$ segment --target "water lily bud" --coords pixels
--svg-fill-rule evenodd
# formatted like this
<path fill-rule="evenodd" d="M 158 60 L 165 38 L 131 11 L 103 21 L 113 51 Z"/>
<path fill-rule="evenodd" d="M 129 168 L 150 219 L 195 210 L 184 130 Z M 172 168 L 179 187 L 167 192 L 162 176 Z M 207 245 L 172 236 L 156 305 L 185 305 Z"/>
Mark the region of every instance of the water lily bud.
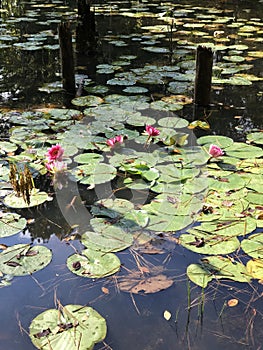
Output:
<path fill-rule="evenodd" d="M 221 156 L 225 154 L 224 153 L 222 149 L 218 146 L 213 144 L 211 144 L 209 149 L 209 153 L 212 157 L 216 158 Z"/>
<path fill-rule="evenodd" d="M 151 136 L 158 136 L 160 133 L 160 131 L 156 128 L 150 125 L 146 125 L 146 126 L 145 130 L 148 135 Z"/>

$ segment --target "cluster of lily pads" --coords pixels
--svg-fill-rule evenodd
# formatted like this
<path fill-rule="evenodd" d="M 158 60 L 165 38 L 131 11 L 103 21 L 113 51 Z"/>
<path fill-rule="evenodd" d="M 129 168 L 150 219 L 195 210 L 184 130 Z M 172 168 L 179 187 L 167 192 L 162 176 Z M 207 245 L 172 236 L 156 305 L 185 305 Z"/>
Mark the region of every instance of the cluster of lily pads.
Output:
<path fill-rule="evenodd" d="M 34 178 L 52 177 L 54 187 L 61 173 L 85 191 L 96 191 L 97 185 L 104 185 L 112 191 L 105 197 L 100 189 L 100 198 L 87 208 L 91 216 L 90 223 L 91 229 L 83 233 L 81 239 L 84 250 L 68 257 L 67 266 L 71 272 L 83 278 L 104 278 L 118 272 L 122 264 L 116 253 L 129 248 L 144 252 L 156 253 L 155 244 L 158 240 L 162 246 L 169 242 L 174 242 L 202 256 L 200 263 L 188 265 L 186 272 L 190 280 L 204 288 L 213 279 L 218 280 L 222 278 L 242 282 L 263 278 L 263 263 L 261 249 L 263 239 L 262 226 L 262 205 L 263 139 L 261 131 L 248 134 L 246 143 L 236 142 L 227 137 L 211 135 L 195 139 L 192 127 L 187 120 L 174 115 L 155 118 L 147 116 L 150 110 L 153 116 L 155 110 L 150 108 L 144 97 L 121 97 L 117 95 L 108 95 L 103 99 L 97 96 L 85 96 L 88 106 L 81 111 L 72 109 L 48 109 L 24 112 L 12 111 L 5 114 L 12 125 L 9 141 L 0 141 L 1 162 L 0 167 L 0 186 L 2 202 L 6 207 L 0 219 L 2 237 L 16 234 L 25 228 L 27 224 L 25 219 L 12 211 L 17 208 L 28 208 L 52 199 L 51 193 L 32 188 L 28 202 L 10 186 L 10 164 L 16 164 L 18 180 L 26 165 Z M 87 324 L 91 311 L 79 306 L 64 306 L 63 312 L 50 309 L 33 320 L 30 333 L 33 342 L 38 348 L 48 349 L 49 344 L 60 344 L 60 337 L 67 337 L 69 333 L 77 334 L 81 345 L 82 331 L 93 328 L 97 321 Z M 46 266 L 51 261 L 51 253 L 45 246 L 17 245 L 10 247 L 1 246 L 2 250 L 0 254 L 2 285 L 6 284 L 8 276 L 30 274 Z M 143 281 L 135 275 L 127 276 L 133 285 L 123 275 L 120 284 L 120 290 L 137 293 L 153 293 L 173 285 L 173 281 L 167 274 L 150 272 Z M 142 199 L 138 202 L 115 196 L 122 189 L 127 189 L 131 194 L 140 193 Z M 100 332 L 91 342 L 90 349 L 105 336 L 105 326 L 99 326 Z M 190 102 L 179 94 L 169 97 L 183 106 Z M 56 188 L 55 194 L 68 190 L 66 181 Z M 71 308 L 84 311 L 80 318 L 74 313 Z M 245 266 L 243 257 L 250 257 Z M 98 315 L 98 322 L 102 322 Z"/>
<path fill-rule="evenodd" d="M 90 221 L 93 231 L 84 233 L 81 240 L 86 249 L 81 253 L 69 257 L 67 264 L 72 272 L 83 277 L 95 278 L 104 277 L 117 272 L 122 264 L 114 253 L 134 245 L 148 244 L 158 237 L 158 233 L 165 233 L 168 240 L 170 235 L 180 233 L 179 243 L 185 247 L 200 254 L 223 255 L 232 253 L 240 249 L 240 237 L 244 237 L 241 247 L 247 247 L 260 233 L 250 237 L 246 236 L 262 226 L 262 139 L 262 132 L 248 134 L 248 143 L 234 142 L 230 138 L 222 136 L 206 136 L 198 139 L 195 145 L 190 144 L 191 129 L 187 129 L 189 121 L 175 116 L 161 118 L 157 121 L 158 129 L 144 122 L 152 122 L 153 118 L 145 117 L 130 108 L 137 105 L 133 98 L 120 106 L 107 103 L 114 96 L 109 96 L 104 102 L 83 111 L 85 117 L 80 121 L 82 113 L 77 110 L 57 109 L 47 111 L 17 112 L 8 112 L 9 120 L 15 125 L 10 131 L 10 140 L 0 142 L 2 160 L 0 170 L 2 203 L 11 208 L 26 208 L 51 199 L 48 193 L 36 189 L 32 191 L 30 204 L 8 187 L 9 163 L 15 163 L 22 167 L 26 162 L 34 176 L 49 176 L 48 173 L 65 172 L 70 178 L 88 191 L 99 185 L 115 182 L 116 188 L 144 193 L 143 199 L 139 205 L 123 198 L 109 198 L 117 191 L 112 186 L 112 193 L 106 198 L 101 198 L 91 206 L 90 211 L 93 217 Z M 188 277 L 198 285 L 205 286 L 213 278 L 227 278 L 221 267 L 217 269 L 216 259 L 212 264 L 190 265 L 187 270 Z M 25 227 L 26 223 L 23 218 L 16 219 L 17 214 L 5 213 L 1 221 L 5 227 L 4 236 L 16 233 Z M 248 272 L 242 276 L 245 282 L 256 276 Z M 4 220 L 17 222 L 17 231 Z M 235 269 L 240 263 L 234 263 L 230 258 L 229 263 Z M 237 280 L 237 276 L 233 270 L 231 279 Z M 61 187 L 59 191 L 67 191 L 67 187 Z M 249 254 L 249 248 L 244 248 L 245 253 Z M 208 267 L 213 266 L 213 275 Z M 56 164 L 63 161 L 62 167 Z M 22 151 L 17 152 L 18 146 Z M 149 193 L 152 199 L 148 200 Z M 29 124 L 30 128 L 23 126 Z"/>

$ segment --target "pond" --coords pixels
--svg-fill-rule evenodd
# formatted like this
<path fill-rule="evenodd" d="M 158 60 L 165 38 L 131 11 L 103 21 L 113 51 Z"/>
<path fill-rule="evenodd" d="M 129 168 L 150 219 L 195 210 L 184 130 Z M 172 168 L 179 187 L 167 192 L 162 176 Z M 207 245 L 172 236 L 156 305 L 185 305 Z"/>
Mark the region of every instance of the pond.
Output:
<path fill-rule="evenodd" d="M 263 56 L 263 1 L 257 1 L 186 1 L 99 1 L 94 4 L 97 36 L 93 46 L 82 50 L 78 45 L 77 26 L 77 6 L 75 1 L 17 1 L 2 0 L 0 8 L 0 229 L 0 283 L 1 307 L 0 349 L 90 349 L 139 350 L 210 349 L 261 349 L 263 338 L 262 324 L 263 236 L 262 174 L 263 170 L 262 102 L 263 90 L 262 60 Z M 198 44 L 213 50 L 213 74 L 210 106 L 205 108 L 194 106 L 195 57 Z M 62 20 L 70 20 L 75 54 L 76 97 L 62 90 L 58 26 Z"/>

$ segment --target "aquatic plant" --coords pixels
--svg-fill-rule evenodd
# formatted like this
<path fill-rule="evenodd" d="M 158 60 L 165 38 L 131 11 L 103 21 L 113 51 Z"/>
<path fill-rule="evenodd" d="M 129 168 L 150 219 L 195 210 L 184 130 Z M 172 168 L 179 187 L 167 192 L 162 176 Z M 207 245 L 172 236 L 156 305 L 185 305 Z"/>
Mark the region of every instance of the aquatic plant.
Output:
<path fill-rule="evenodd" d="M 209 148 L 209 155 L 210 153 L 211 157 L 216 158 L 221 156 L 225 154 L 224 153 L 220 147 L 216 145 L 212 144 L 211 144 Z"/>
<path fill-rule="evenodd" d="M 116 136 L 107 140 L 106 143 L 108 146 L 112 148 L 113 147 L 117 144 L 119 144 L 123 143 L 124 139 L 122 135 L 117 135 L 119 136 Z"/>

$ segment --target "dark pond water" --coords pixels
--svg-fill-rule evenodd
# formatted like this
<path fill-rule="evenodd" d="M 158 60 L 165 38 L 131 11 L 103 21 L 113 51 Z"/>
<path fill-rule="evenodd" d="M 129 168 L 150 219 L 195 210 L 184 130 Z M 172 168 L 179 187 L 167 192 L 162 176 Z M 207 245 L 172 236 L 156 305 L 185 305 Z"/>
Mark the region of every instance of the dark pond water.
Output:
<path fill-rule="evenodd" d="M 135 269 L 138 261 L 163 268 L 175 281 L 172 287 L 158 293 L 145 295 L 132 295 L 118 291 L 118 277 L 89 282 L 70 273 L 65 264 L 66 258 L 82 245 L 77 240 L 69 243 L 62 240 L 70 231 L 66 218 L 62 218 L 59 206 L 55 201 L 39 208 L 20 212 L 27 218 L 36 220 L 25 231 L 13 237 L 0 239 L 2 244 L 27 243 L 32 241 L 43 243 L 53 251 L 52 263 L 32 276 L 14 278 L 10 286 L 0 289 L 0 350 L 29 350 L 34 348 L 27 334 L 30 322 L 38 314 L 46 309 L 54 307 L 54 299 L 58 298 L 63 304 L 89 304 L 106 318 L 108 331 L 105 343 L 96 345 L 95 349 L 133 350 L 220 349 L 262 349 L 263 335 L 262 325 L 263 305 L 261 298 L 263 290 L 260 284 L 241 284 L 226 282 L 214 282 L 205 290 L 188 283 L 185 272 L 187 265 L 196 261 L 196 255 L 179 246 L 169 246 L 164 254 L 138 257 L 127 251 L 118 253 L 126 269 Z M 237 62 L 248 66 L 236 72 L 243 74 L 244 79 L 252 80 L 252 84 L 242 85 L 214 83 L 211 96 L 211 108 L 201 114 L 207 113 L 207 119 L 213 133 L 229 136 L 243 141 L 245 132 L 262 127 L 263 80 L 254 81 L 251 75 L 262 79 L 263 21 L 263 2 L 258 0 L 244 1 L 207 1 L 201 0 L 197 3 L 189 1 L 172 2 L 166 1 L 111 1 L 96 5 L 96 17 L 99 39 L 97 55 L 92 57 L 82 54 L 75 54 L 77 82 L 90 78 L 95 85 L 107 85 L 110 93 L 122 93 L 126 86 L 106 84 L 108 80 L 113 79 L 116 71 L 103 73 L 97 70 L 107 68 L 98 65 L 120 66 L 118 72 L 126 72 L 143 67 L 147 64 L 157 66 L 152 70 L 157 72 L 161 67 L 181 62 L 180 71 L 192 73 L 195 50 L 192 44 L 212 42 L 217 45 L 233 45 L 232 51 L 225 59 L 226 51 L 217 48 L 214 58 L 214 66 L 219 66 L 223 62 L 231 62 L 226 68 L 235 69 Z M 69 106 L 71 96 L 61 91 L 59 50 L 58 46 L 57 27 L 63 17 L 71 19 L 74 32 L 76 18 L 75 1 L 15 1 L 1 0 L 0 12 L 0 112 L 9 109 L 29 109 L 34 107 Z M 177 31 L 173 36 L 173 54 L 169 52 L 169 35 L 166 24 L 150 14 L 162 13 L 173 7 Z M 164 83 L 141 84 L 149 90 L 145 93 L 153 99 L 174 93 L 171 79 Z M 193 96 L 193 81 L 186 86 L 176 85 L 176 92 Z M 193 119 L 194 111 L 192 105 L 177 114 L 189 120 Z M 215 24 L 208 26 L 186 26 L 192 23 L 204 23 L 210 18 L 214 18 Z M 2 116 L 0 132 L 5 136 L 9 121 Z M 240 300 L 238 306 L 232 308 L 225 305 L 231 298 Z M 243 33 L 236 34 L 240 24 L 249 26 Z M 171 313 L 171 318 L 168 322 L 163 316 L 165 309 Z M 125 67 L 123 56 L 134 56 Z M 103 293 L 102 287 L 109 289 L 109 294 Z M 150 29 L 157 24 L 162 28 Z M 257 58 L 251 51 L 259 53 Z"/>

